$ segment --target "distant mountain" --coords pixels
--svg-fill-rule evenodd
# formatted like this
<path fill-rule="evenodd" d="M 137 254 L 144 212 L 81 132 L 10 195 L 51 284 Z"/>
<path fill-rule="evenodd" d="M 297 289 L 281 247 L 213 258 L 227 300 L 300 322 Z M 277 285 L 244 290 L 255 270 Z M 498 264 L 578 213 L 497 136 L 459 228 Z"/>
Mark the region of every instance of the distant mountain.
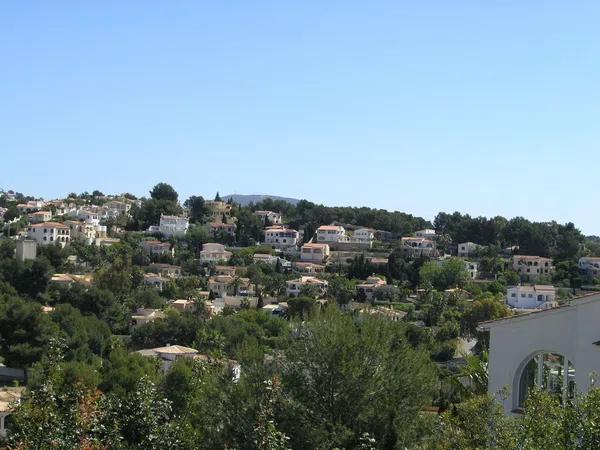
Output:
<path fill-rule="evenodd" d="M 226 201 L 232 199 L 236 203 L 246 206 L 251 203 L 257 203 L 263 200 L 267 199 L 278 200 L 283 201 L 295 205 L 300 201 L 299 199 L 283 197 L 274 195 L 251 195 L 233 194 L 222 196 L 222 199 Z"/>

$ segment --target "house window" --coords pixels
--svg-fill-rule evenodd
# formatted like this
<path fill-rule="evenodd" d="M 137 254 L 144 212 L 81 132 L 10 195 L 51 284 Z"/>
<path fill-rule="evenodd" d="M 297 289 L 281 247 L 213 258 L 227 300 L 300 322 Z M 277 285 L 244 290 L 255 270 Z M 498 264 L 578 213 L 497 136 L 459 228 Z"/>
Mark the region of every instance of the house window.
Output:
<path fill-rule="evenodd" d="M 573 398 L 575 394 L 575 369 L 572 363 L 566 359 L 563 355 L 552 353 L 543 352 L 531 358 L 523 368 L 522 372 L 518 375 L 518 390 L 515 407 L 522 408 L 529 393 L 532 388 L 542 389 L 547 391 L 553 396 L 560 399 L 563 404 L 569 399 Z"/>

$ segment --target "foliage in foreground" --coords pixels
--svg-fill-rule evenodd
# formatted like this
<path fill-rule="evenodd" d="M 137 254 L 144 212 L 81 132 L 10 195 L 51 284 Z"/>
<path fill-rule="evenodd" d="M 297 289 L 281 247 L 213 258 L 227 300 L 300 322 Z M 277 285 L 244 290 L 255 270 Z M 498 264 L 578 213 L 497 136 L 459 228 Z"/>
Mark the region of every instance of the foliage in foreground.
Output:
<path fill-rule="evenodd" d="M 523 415 L 511 417 L 504 415 L 502 408 L 493 397 L 486 395 L 479 396 L 460 404 L 433 420 L 429 435 L 419 447 L 423 450 L 465 450 L 469 449 L 526 450 L 591 450 L 600 448 L 600 389 L 594 389 L 587 394 L 576 399 L 563 407 L 557 398 L 544 391 L 532 391 L 525 405 Z"/>

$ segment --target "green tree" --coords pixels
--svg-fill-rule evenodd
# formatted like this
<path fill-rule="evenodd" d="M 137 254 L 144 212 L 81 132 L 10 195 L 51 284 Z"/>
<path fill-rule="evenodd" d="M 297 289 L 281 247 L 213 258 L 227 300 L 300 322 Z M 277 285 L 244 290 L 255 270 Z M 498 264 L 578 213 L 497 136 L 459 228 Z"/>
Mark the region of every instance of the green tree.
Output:
<path fill-rule="evenodd" d="M 347 304 L 352 301 L 355 296 L 355 283 L 342 276 L 338 276 L 331 279 L 329 283 L 328 294 L 333 298 L 334 298 L 339 305 L 343 305 Z"/>
<path fill-rule="evenodd" d="M 430 284 L 438 290 L 443 290 L 456 287 L 463 287 L 469 279 L 469 274 L 463 260 L 456 258 L 450 258 L 440 263 L 435 261 L 428 262 L 423 265 L 420 270 L 420 277 L 422 285 Z"/>
<path fill-rule="evenodd" d="M 184 206 L 189 209 L 189 213 L 190 221 L 194 223 L 203 223 L 205 220 L 205 218 L 209 213 L 208 209 L 205 205 L 205 199 L 201 196 L 191 196 L 184 202 Z"/>
<path fill-rule="evenodd" d="M 367 429 L 383 449 L 408 446 L 413 442 L 417 416 L 422 407 L 430 402 L 435 383 L 434 371 L 426 354 L 411 347 L 405 339 L 403 326 L 375 317 L 365 317 L 360 324 L 354 323 L 351 316 L 342 314 L 333 306 L 297 330 L 298 336 L 285 352 L 286 358 L 281 362 L 283 389 L 291 395 L 293 407 L 281 413 L 280 429 L 290 437 L 292 448 L 352 448 L 357 445 L 362 434 Z"/>
<path fill-rule="evenodd" d="M 115 391 L 117 394 L 132 391 L 140 380 L 145 377 L 156 382 L 158 378 L 158 370 L 157 361 L 151 358 L 148 358 L 136 353 L 130 353 L 125 349 L 117 345 L 104 362 L 102 369 L 102 382 L 100 385 L 101 390 L 105 392 Z"/>
<path fill-rule="evenodd" d="M 494 296 L 488 294 L 484 295 L 470 303 L 466 308 L 462 317 L 463 328 L 465 332 L 472 336 L 475 336 L 477 332 L 477 327 L 480 322 L 502 318 L 511 315 L 510 311 L 504 303 L 502 294 L 498 294 Z"/>
<path fill-rule="evenodd" d="M 34 363 L 38 361 L 47 349 L 52 339 L 58 336 L 59 330 L 57 326 L 48 315 L 43 313 L 40 304 L 26 301 L 18 297 L 6 297 L 0 297 L 0 353 L 5 360 L 5 364 L 10 367 L 29 367 Z"/>
<path fill-rule="evenodd" d="M 288 305 L 288 309 L 287 313 L 290 318 L 295 318 L 303 321 L 308 319 L 312 317 L 315 313 L 317 309 L 317 303 L 314 297 L 304 296 L 302 295 L 297 297 L 291 298 L 287 301 Z"/>
<path fill-rule="evenodd" d="M 178 202 L 178 195 L 174 188 L 170 185 L 161 181 L 160 183 L 156 184 L 150 192 L 151 198 L 155 200 L 160 200 L 174 202 Z"/>

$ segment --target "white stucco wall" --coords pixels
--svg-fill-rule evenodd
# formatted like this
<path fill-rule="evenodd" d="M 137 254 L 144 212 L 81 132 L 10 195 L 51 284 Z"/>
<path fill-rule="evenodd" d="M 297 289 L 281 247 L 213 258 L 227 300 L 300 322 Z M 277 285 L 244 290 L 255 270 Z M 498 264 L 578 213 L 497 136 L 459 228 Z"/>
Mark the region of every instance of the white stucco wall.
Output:
<path fill-rule="evenodd" d="M 575 367 L 575 379 L 578 392 L 587 392 L 590 388 L 590 375 L 594 372 L 600 375 L 600 346 L 592 344 L 600 340 L 600 328 L 597 323 L 600 318 L 600 294 L 572 301 L 571 305 L 501 321 L 493 322 L 482 326 L 490 330 L 489 377 L 488 392 L 495 395 L 504 388 L 508 388 L 508 397 L 501 400 L 507 414 L 517 407 L 516 401 L 520 374 L 524 366 L 534 355 L 543 351 L 560 354 L 567 358 Z"/>

